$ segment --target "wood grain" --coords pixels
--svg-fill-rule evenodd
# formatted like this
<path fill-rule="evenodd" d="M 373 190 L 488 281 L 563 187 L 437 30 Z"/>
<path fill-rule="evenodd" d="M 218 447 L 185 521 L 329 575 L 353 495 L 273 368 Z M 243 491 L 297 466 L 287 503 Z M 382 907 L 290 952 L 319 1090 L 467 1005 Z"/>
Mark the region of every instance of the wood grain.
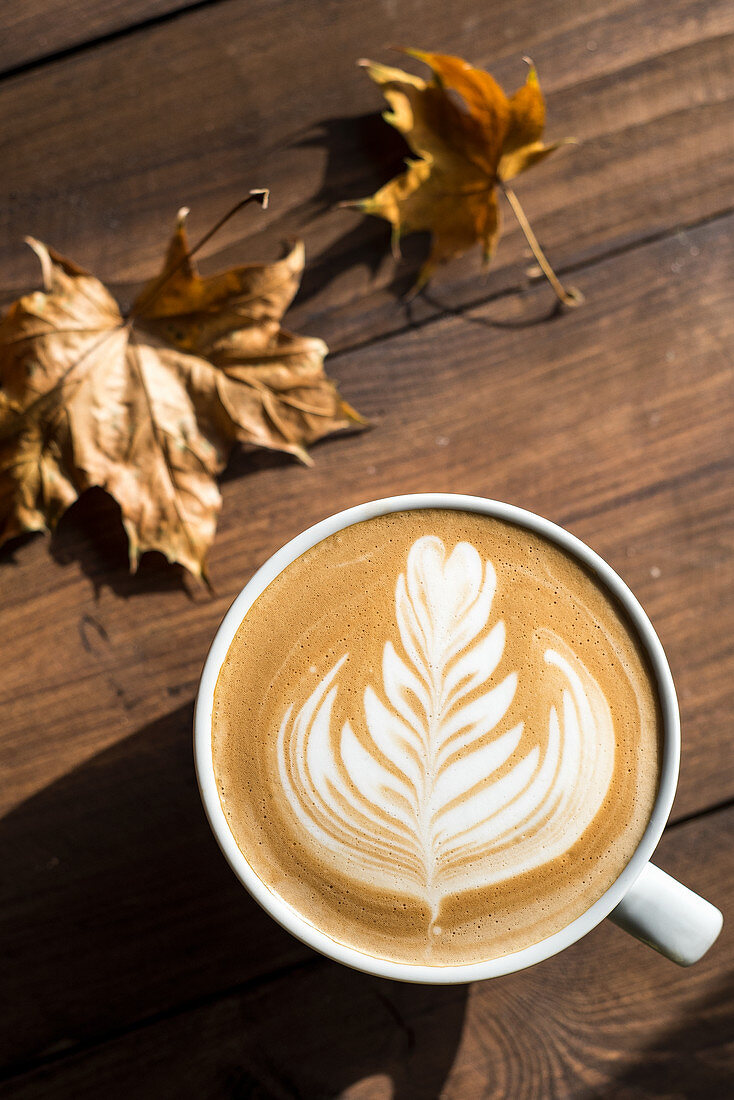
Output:
<path fill-rule="evenodd" d="M 250 903 L 216 853 L 196 797 L 190 757 L 190 702 L 205 651 L 225 606 L 257 565 L 282 542 L 326 514 L 370 496 L 425 489 L 472 492 L 517 502 L 566 524 L 603 554 L 641 596 L 669 653 L 682 701 L 685 738 L 677 816 L 694 813 L 734 795 L 734 770 L 728 747 L 734 667 L 729 595 L 734 577 L 730 436 L 733 370 L 725 353 L 734 325 L 728 294 L 733 216 L 679 239 L 670 239 L 586 268 L 581 282 L 588 304 L 554 320 L 528 325 L 545 299 L 540 289 L 505 304 L 505 319 L 496 317 L 496 304 L 463 317 L 450 316 L 334 360 L 346 394 L 376 420 L 373 432 L 323 444 L 310 471 L 279 459 L 258 469 L 244 460 L 232 469 L 211 570 L 221 595 L 187 597 L 176 574 L 150 558 L 140 579 L 128 578 L 115 509 L 84 501 L 57 537 L 53 560 L 41 538 L 21 547 L 5 570 L 4 627 L 15 640 L 5 664 L 3 745 L 8 777 L 0 847 L 12 855 L 0 915 L 10 968 L 5 986 L 17 1007 L 5 1035 L 5 1064 L 116 1031 L 305 958 L 307 954 Z M 685 278 L 671 277 L 676 262 L 684 263 Z"/>
<path fill-rule="evenodd" d="M 222 261 L 275 255 L 282 239 L 300 233 L 306 241 L 310 272 L 292 322 L 319 333 L 337 349 L 405 325 L 405 312 L 394 296 L 414 279 L 421 242 L 407 242 L 407 263 L 396 275 L 383 223 L 334 206 L 340 199 L 364 196 L 398 169 L 404 151 L 378 115 L 384 103 L 354 62 L 363 54 L 385 57 L 385 42 L 411 41 L 416 33 L 490 67 L 510 87 L 524 80 L 523 54 L 532 53 L 548 93 L 549 137 L 575 136 L 584 144 L 562 152 L 522 180 L 518 190 L 553 261 L 564 268 L 657 233 L 700 221 L 731 207 L 734 156 L 732 114 L 734 8 L 723 0 L 655 0 L 643 9 L 600 2 L 572 11 L 560 0 L 524 0 L 480 7 L 467 0 L 446 7 L 414 0 L 384 8 L 384 19 L 355 4 L 334 14 L 318 0 L 298 4 L 298 42 L 278 28 L 288 24 L 288 11 L 259 0 L 246 4 L 217 4 L 49 65 L 0 85 L 5 144 L 13 152 L 0 183 L 0 285 L 6 298 L 39 278 L 34 259 L 21 243 L 24 232 L 36 235 L 114 283 L 131 283 L 154 271 L 177 207 L 191 206 L 193 232 L 209 225 L 250 187 L 268 185 L 273 193 L 270 212 L 230 225 L 216 244 Z M 480 281 L 476 255 L 451 265 L 439 285 L 455 305 L 527 283 L 528 252 L 510 215 L 490 279 Z"/>
<path fill-rule="evenodd" d="M 0 84 L 4 152 L 0 191 L 0 301 L 38 282 L 37 269 L 21 238 L 33 232 L 117 286 L 123 296 L 157 267 L 175 210 L 189 204 L 195 236 L 253 185 L 273 190 L 269 212 L 227 226 L 203 265 L 273 257 L 283 237 L 303 235 L 310 263 L 288 324 L 326 338 L 336 352 L 329 364 L 346 397 L 373 421 L 372 431 L 318 445 L 313 470 L 265 453 L 235 456 L 223 482 L 224 508 L 211 562 L 213 598 L 152 554 L 130 578 L 118 509 L 101 491 L 88 494 L 64 519 L 54 539 L 21 539 L 0 558 L 0 621 L 5 641 L 1 682 L 0 901 L 5 1025 L 0 1036 L 0 1070 L 12 1097 L 231 1097 L 456 1098 L 729 1097 L 732 1074 L 734 940 L 729 930 L 703 963 L 683 972 L 606 925 L 556 959 L 524 974 L 468 988 L 424 989 L 366 979 L 316 957 L 267 918 L 236 883 L 210 836 L 195 789 L 190 746 L 191 703 L 207 646 L 230 600 L 264 559 L 309 523 L 370 497 L 428 489 L 475 493 L 522 504 L 567 526 L 606 557 L 642 599 L 668 653 L 680 696 L 684 734 L 681 784 L 659 863 L 730 910 L 733 809 L 710 810 L 734 799 L 730 725 L 734 701 L 733 363 L 734 8 L 724 0 L 594 0 L 582 6 L 547 0 L 380 3 L 249 0 L 247 4 L 158 0 L 107 3 L 7 0 L 0 66 L 19 70 Z M 404 302 L 425 242 L 409 239 L 400 269 L 388 258 L 385 226 L 334 205 L 368 193 L 399 169 L 405 151 L 379 117 L 381 98 L 353 63 L 361 54 L 388 60 L 390 41 L 456 52 L 490 68 L 509 89 L 524 79 L 523 54 L 534 57 L 548 100 L 548 139 L 572 135 L 583 141 L 529 173 L 517 189 L 552 260 L 587 296 L 584 308 L 555 316 L 548 288 L 529 281 L 526 243 L 508 218 L 493 271 L 480 279 L 475 256 L 448 266 L 426 296 Z"/>
<path fill-rule="evenodd" d="M 732 982 L 734 975 L 734 937 L 729 927 L 704 961 L 683 971 L 605 922 L 566 952 L 523 973 L 466 987 L 416 987 L 370 978 L 311 956 L 286 976 L 230 993 L 213 1002 L 187 1007 L 124 1036 L 55 1061 L 11 1083 L 3 1094 L 15 1098 L 154 1097 L 158 1100 L 183 1096 L 368 1100 L 482 1097 L 486 1100 L 565 1100 L 612 1096 L 632 1100 L 650 1096 L 722 1098 L 729 1095 L 734 1041 Z M 734 808 L 667 831 L 658 853 L 661 865 L 729 909 L 734 905 L 734 882 L 717 871 L 734 844 Z M 243 942 L 251 930 L 242 924 Z"/>
<path fill-rule="evenodd" d="M 2 797 L 10 807 L 94 753 L 170 710 L 171 690 L 192 696 L 200 665 L 219 618 L 249 575 L 278 546 L 318 518 L 366 498 L 427 489 L 474 492 L 512 501 L 559 520 L 581 516 L 574 528 L 584 538 L 586 515 L 630 497 L 625 527 L 609 527 L 608 535 L 624 533 L 623 547 L 597 546 L 625 574 L 627 550 L 644 515 L 655 515 L 685 561 L 699 534 L 686 511 L 707 502 L 691 473 L 708 469 L 724 488 L 731 481 L 732 366 L 726 352 L 734 325 L 729 299 L 733 217 L 692 232 L 588 268 L 580 282 L 589 302 L 583 309 L 533 324 L 546 311 L 542 289 L 507 303 L 502 317 L 494 306 L 459 317 L 452 316 L 333 360 L 333 369 L 348 399 L 374 421 L 374 430 L 349 439 L 334 439 L 316 449 L 316 466 L 308 471 L 278 456 L 235 460 L 224 488 L 224 506 L 210 567 L 219 595 L 212 601 L 200 590 L 190 600 L 181 587 L 180 575 L 150 558 L 139 580 L 129 579 L 116 509 L 91 498 L 69 515 L 49 550 L 40 537 L 17 551 L 1 578 L 6 593 L 5 628 L 18 639 L 4 670 L 5 746 L 15 769 Z M 731 529 L 721 527 L 714 570 L 688 574 L 692 586 L 678 612 L 683 616 L 704 603 L 721 623 L 713 637 L 728 638 L 722 593 L 731 579 Z M 690 793 L 680 788 L 688 811 L 729 795 L 729 770 L 706 777 L 713 789 L 703 792 L 700 775 L 690 775 Z M 675 514 L 645 498 L 658 485 L 669 485 Z M 729 682 L 725 664 L 720 670 L 722 691 Z M 54 715 L 54 736 L 49 738 L 48 715 Z"/>
<path fill-rule="evenodd" d="M 94 0 L 75 0 L 72 9 L 66 0 L 4 0 L 2 10 L 2 24 L 3 34 L 0 40 L 0 76 L 19 67 L 41 62 L 51 56 L 89 43 L 100 38 L 129 29 L 156 18 L 191 6 L 197 0 L 148 0 L 105 0 L 104 5 Z"/>

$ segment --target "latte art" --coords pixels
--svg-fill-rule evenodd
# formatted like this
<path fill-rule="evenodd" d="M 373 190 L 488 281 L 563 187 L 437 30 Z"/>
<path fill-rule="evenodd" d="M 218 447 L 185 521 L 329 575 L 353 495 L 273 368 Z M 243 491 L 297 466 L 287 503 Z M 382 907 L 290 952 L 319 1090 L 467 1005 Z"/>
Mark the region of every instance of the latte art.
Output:
<path fill-rule="evenodd" d="M 659 720 L 654 681 L 631 626 L 610 595 L 576 560 L 529 530 L 479 514 L 439 509 L 391 513 L 347 527 L 314 546 L 282 571 L 250 607 L 231 644 L 216 685 L 212 724 L 213 763 L 223 809 L 234 838 L 256 875 L 301 917 L 338 942 L 379 958 L 442 966 L 498 957 L 536 943 L 567 925 L 592 905 L 619 875 L 641 838 L 655 801 L 660 765 Z"/>
<path fill-rule="evenodd" d="M 383 647 L 382 684 L 364 688 L 358 735 L 353 721 L 345 721 L 338 732 L 331 727 L 344 656 L 335 664 L 296 713 L 289 706 L 278 733 L 279 777 L 297 822 L 341 867 L 349 860 L 352 874 L 372 886 L 416 894 L 427 902 L 434 920 L 446 892 L 482 887 L 526 872 L 566 853 L 589 826 L 605 798 L 613 772 L 614 734 L 608 703 L 591 675 L 558 638 L 544 652 L 544 661 L 561 672 L 565 685 L 547 714 L 547 739 L 542 751 L 533 735 L 527 748 L 526 723 L 514 705 L 519 672 L 496 676 L 505 648 L 505 623 L 490 621 L 497 574 L 466 541 L 458 544 L 449 556 L 441 539 L 427 535 L 414 542 L 395 590 L 395 616 L 401 644 L 400 652 L 388 640 Z"/>

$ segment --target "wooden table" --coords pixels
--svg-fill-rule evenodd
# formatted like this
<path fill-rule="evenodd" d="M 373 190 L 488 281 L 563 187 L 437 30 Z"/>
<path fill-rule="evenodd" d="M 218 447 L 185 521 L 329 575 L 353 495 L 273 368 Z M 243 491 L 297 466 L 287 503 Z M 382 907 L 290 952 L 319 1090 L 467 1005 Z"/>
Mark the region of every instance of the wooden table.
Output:
<path fill-rule="evenodd" d="M 2 613 L 2 1096 L 19 1097 L 375 1098 L 730 1097 L 734 1061 L 732 844 L 734 840 L 732 419 L 734 79 L 734 7 L 726 0 L 420 2 L 101 0 L 5 0 L 2 11 L 0 111 L 3 121 L 0 293 L 6 303 L 39 281 L 24 233 L 40 237 L 102 277 L 125 298 L 155 269 L 178 206 L 189 205 L 194 238 L 251 187 L 270 187 L 271 207 L 230 223 L 210 246 L 206 266 L 275 257 L 283 237 L 305 238 L 309 268 L 287 324 L 330 343 L 329 368 L 349 400 L 374 422 L 372 431 L 319 444 L 312 470 L 277 455 L 237 456 L 223 481 L 224 507 L 211 562 L 213 598 L 152 554 L 130 578 L 118 512 L 103 494 L 91 494 L 66 515 L 54 539 L 29 539 L 6 550 L 0 570 Z M 470 987 L 408 987 L 352 973 L 311 953 L 268 919 L 237 884 L 211 838 L 196 793 L 190 746 L 192 700 L 208 643 L 231 598 L 272 550 L 317 519 L 367 498 L 426 489 L 476 493 L 524 505 L 568 527 L 602 554 L 639 594 L 667 649 L 681 698 L 684 744 L 679 793 L 657 862 L 722 907 L 730 922 L 707 958 L 683 971 L 606 923 L 562 955 L 527 972 Z M 513 88 L 524 79 L 523 54 L 534 57 L 547 95 L 550 139 L 572 135 L 581 140 L 520 180 L 517 190 L 556 268 L 587 298 L 583 308 L 554 315 L 549 287 L 528 278 L 530 258 L 511 213 L 490 276 L 481 278 L 474 254 L 446 268 L 428 295 L 408 305 L 399 297 L 415 276 L 423 242 L 409 240 L 403 267 L 388 256 L 386 227 L 334 204 L 369 193 L 396 168 L 396 142 L 379 118 L 380 96 L 353 63 L 362 55 L 389 61 L 394 41 L 463 54 Z"/>

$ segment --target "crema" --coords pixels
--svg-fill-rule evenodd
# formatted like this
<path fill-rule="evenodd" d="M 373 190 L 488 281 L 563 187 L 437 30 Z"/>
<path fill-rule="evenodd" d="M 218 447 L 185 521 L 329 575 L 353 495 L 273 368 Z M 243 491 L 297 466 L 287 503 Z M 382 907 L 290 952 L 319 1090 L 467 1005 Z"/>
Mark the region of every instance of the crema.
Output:
<path fill-rule="evenodd" d="M 251 606 L 232 643 L 216 684 L 212 740 L 214 767 L 229 828 L 255 873 L 306 920 L 339 942 L 380 958 L 440 966 L 495 958 L 542 940 L 580 916 L 615 881 L 639 842 L 655 801 L 660 767 L 660 722 L 653 676 L 630 622 L 606 589 L 574 559 L 553 543 L 519 526 L 475 513 L 449 510 L 395 512 L 353 525 L 323 540 L 286 568 Z"/>

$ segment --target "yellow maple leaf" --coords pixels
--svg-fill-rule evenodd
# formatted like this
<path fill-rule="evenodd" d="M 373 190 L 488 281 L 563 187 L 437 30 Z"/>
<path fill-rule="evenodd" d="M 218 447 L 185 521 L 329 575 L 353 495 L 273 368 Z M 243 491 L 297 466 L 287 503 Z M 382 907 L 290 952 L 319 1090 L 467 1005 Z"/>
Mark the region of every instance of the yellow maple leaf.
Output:
<path fill-rule="evenodd" d="M 416 158 L 406 161 L 407 169 L 365 200 L 347 204 L 390 221 L 395 252 L 401 236 L 416 231 L 430 231 L 432 249 L 418 277 L 419 288 L 429 280 L 437 265 L 460 255 L 479 242 L 486 264 L 491 260 L 500 232 L 500 217 L 495 190 L 556 150 L 565 141 L 546 145 L 541 139 L 545 123 L 545 105 L 535 69 L 531 64 L 525 84 L 509 98 L 490 74 L 457 57 L 411 49 L 401 51 L 429 65 L 433 78 L 427 81 L 402 70 L 369 61 L 360 62 L 382 91 L 390 107 L 382 117 L 403 134 Z"/>

